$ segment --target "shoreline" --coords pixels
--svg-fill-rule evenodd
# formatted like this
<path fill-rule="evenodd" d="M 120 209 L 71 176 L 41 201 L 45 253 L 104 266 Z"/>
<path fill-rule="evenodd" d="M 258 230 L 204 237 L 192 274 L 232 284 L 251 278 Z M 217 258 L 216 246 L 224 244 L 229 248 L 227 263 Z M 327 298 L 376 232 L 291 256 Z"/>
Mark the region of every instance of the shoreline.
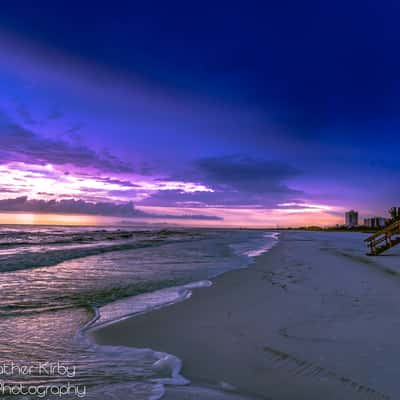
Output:
<path fill-rule="evenodd" d="M 341 399 L 390 398 L 397 390 L 387 382 L 389 375 L 374 379 L 377 355 L 386 358 L 384 353 L 371 351 L 376 328 L 368 330 L 368 321 L 373 321 L 368 311 L 371 280 L 379 280 L 384 292 L 400 289 L 400 284 L 382 270 L 366 268 L 362 261 L 335 253 L 335 239 L 323 233 L 281 231 L 279 242 L 267 252 L 255 258 L 255 262 L 247 268 L 229 271 L 212 279 L 213 285 L 203 290 L 195 290 L 189 299 L 88 332 L 89 337 L 98 344 L 149 348 L 179 357 L 183 363 L 182 375 L 193 383 L 185 388 L 166 387 L 165 399 L 200 399 L 209 397 L 190 392 L 191 388 L 202 384 L 227 390 L 227 394 L 244 393 L 260 398 L 289 399 Z M 385 345 L 392 344 L 400 331 L 398 326 L 390 339 L 382 339 Z M 385 322 L 393 325 L 395 314 L 386 315 Z M 356 257 L 364 258 L 361 248 Z M 342 276 L 347 278 L 343 285 Z"/>
<path fill-rule="evenodd" d="M 192 295 L 195 289 L 211 287 L 215 279 L 222 275 L 234 270 L 239 270 L 249 268 L 254 263 L 256 258 L 270 251 L 279 241 L 280 232 L 271 232 L 273 233 L 264 234 L 264 238 L 273 240 L 268 241 L 260 247 L 245 251 L 243 254 L 232 249 L 238 257 L 245 257 L 247 261 L 243 262 L 243 266 L 237 267 L 232 269 L 217 273 L 201 280 L 193 281 L 177 286 L 167 287 L 151 292 L 147 292 L 127 298 L 122 298 L 107 304 L 99 308 L 93 307 L 94 317 L 81 330 L 83 334 L 93 332 L 104 327 L 115 324 L 124 320 L 161 309 L 189 299 Z M 100 308 L 103 310 L 120 302 L 126 303 L 130 299 L 134 300 L 140 297 L 147 297 L 162 292 L 175 292 L 175 298 L 166 300 L 157 304 L 153 304 L 150 308 L 147 306 L 141 308 L 127 314 L 123 311 L 118 317 L 102 322 L 98 325 L 97 321 L 102 319 L 102 315 L 100 312 Z M 113 313 L 115 314 L 116 310 L 114 307 Z"/>

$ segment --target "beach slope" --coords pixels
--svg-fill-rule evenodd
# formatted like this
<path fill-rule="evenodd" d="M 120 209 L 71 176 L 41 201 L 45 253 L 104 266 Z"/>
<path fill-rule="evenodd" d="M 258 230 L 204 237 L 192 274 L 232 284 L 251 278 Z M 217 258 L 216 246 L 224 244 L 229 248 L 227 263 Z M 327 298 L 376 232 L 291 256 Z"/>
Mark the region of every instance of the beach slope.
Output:
<path fill-rule="evenodd" d="M 212 287 L 195 290 L 190 299 L 150 313 L 125 320 L 90 333 L 97 343 L 149 348 L 177 355 L 183 362 L 182 374 L 191 381 L 193 387 L 218 387 L 257 398 L 311 400 L 400 398 L 400 386 L 397 379 L 399 359 L 396 351 L 400 334 L 400 282 L 398 273 L 400 254 L 394 250 L 386 256 L 373 258 L 364 255 L 363 235 L 354 233 L 284 232 L 273 249 L 255 259 L 255 263 L 246 269 L 230 271 L 214 279 Z M 190 386 L 186 389 L 167 389 L 165 399 L 178 399 L 207 398 L 199 395 L 191 395 Z"/>

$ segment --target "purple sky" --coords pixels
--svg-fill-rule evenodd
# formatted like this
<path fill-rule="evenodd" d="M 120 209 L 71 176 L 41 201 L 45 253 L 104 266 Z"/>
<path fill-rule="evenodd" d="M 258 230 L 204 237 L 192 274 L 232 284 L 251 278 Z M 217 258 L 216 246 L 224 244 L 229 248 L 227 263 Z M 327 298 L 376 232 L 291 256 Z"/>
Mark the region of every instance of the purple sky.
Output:
<path fill-rule="evenodd" d="M 385 39 L 389 33 L 378 31 L 378 24 L 386 21 L 386 30 L 391 28 L 390 9 L 381 16 L 365 14 L 366 22 L 357 22 L 360 32 L 375 30 L 361 40 L 338 2 L 337 9 L 313 8 L 322 21 L 307 26 L 309 13 L 302 14 L 302 34 L 296 38 L 297 7 L 293 2 L 285 10 L 270 6 L 258 11 L 268 19 L 264 22 L 254 8 L 231 9 L 223 20 L 216 18 L 222 10 L 198 15 L 188 8 L 185 23 L 174 14 L 175 31 L 163 30 L 163 11 L 144 10 L 126 18 L 122 9 L 113 10 L 109 16 L 101 7 L 96 11 L 98 19 L 89 23 L 87 17 L 93 10 L 84 8 L 77 18 L 75 33 L 68 29 L 72 16 L 67 13 L 55 25 L 51 7 L 41 16 L 32 7 L 23 11 L 24 17 L 10 5 L 1 18 L 0 55 L 0 212 L 57 213 L 169 220 L 172 214 L 176 223 L 211 225 L 260 226 L 341 223 L 345 209 L 356 208 L 364 215 L 385 215 L 387 209 L 398 202 L 400 173 L 397 146 L 397 90 L 389 79 L 398 60 Z M 343 17 L 342 25 L 332 20 L 332 11 Z M 338 35 L 331 35 L 333 27 L 341 25 Z M 107 31 L 100 29 L 108 20 Z M 350 52 L 357 43 L 358 53 Z M 399 33 L 394 27 L 391 37 Z M 375 24 L 366 24 L 376 17 Z"/>

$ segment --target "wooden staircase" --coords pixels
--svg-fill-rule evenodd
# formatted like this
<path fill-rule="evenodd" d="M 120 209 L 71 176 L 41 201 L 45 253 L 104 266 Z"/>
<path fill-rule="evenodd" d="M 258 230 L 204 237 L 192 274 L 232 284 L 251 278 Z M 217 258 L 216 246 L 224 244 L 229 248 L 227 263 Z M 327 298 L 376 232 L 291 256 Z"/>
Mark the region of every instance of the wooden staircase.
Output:
<path fill-rule="evenodd" d="M 366 253 L 371 256 L 376 256 L 393 247 L 400 242 L 400 220 L 394 222 L 387 226 L 383 229 L 364 240 L 370 248 L 370 252 Z"/>

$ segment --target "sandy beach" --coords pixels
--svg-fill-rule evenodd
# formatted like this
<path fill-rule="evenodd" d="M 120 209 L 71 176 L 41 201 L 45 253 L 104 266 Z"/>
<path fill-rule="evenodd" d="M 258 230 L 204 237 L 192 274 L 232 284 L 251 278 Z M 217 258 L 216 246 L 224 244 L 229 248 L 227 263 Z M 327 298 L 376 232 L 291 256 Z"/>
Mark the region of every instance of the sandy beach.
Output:
<path fill-rule="evenodd" d="M 365 257 L 364 235 L 355 233 L 283 232 L 277 245 L 267 253 L 256 258 L 256 262 L 246 269 L 230 271 L 213 280 L 213 286 L 195 290 L 190 299 L 159 310 L 122 321 L 95 331 L 91 334 L 97 343 L 102 344 L 149 348 L 174 354 L 183 361 L 182 374 L 192 382 L 189 386 L 179 388 L 167 387 L 165 399 L 217 399 L 216 395 L 198 392 L 194 395 L 196 387 L 218 387 L 253 398 L 268 399 L 324 400 L 363 399 L 400 399 L 398 340 L 400 336 L 400 251 L 395 249 L 380 257 Z"/>

